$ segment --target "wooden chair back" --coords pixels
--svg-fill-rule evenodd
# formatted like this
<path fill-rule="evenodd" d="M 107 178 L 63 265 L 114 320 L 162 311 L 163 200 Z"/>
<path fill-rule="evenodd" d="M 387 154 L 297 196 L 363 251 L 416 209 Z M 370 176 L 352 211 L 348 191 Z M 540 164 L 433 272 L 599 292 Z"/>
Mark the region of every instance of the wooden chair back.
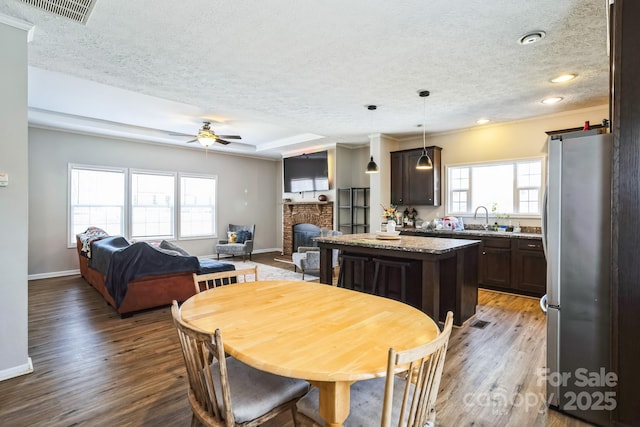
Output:
<path fill-rule="evenodd" d="M 253 281 L 258 281 L 258 265 L 253 265 L 255 266 L 235 270 L 203 274 L 199 275 L 195 273 L 193 275 L 194 284 L 196 293 L 230 283 L 241 283 L 251 281 L 251 276 L 253 277 Z"/>
<path fill-rule="evenodd" d="M 172 316 L 179 338 L 184 358 L 189 386 L 188 397 L 193 414 L 203 425 L 212 426 L 234 425 L 235 421 L 232 410 L 225 355 L 220 330 L 216 330 L 213 335 L 190 326 L 181 319 L 180 310 L 175 299 L 172 305 Z M 210 367 L 215 366 L 219 372 L 221 388 L 216 388 Z M 223 404 L 221 409 L 218 404 L 218 397 Z M 218 362 L 211 364 L 212 360 Z"/>
<path fill-rule="evenodd" d="M 450 310 L 447 314 L 443 331 L 436 339 L 419 347 L 400 352 L 395 352 L 392 347 L 389 352 L 381 423 L 381 427 L 390 427 L 394 390 L 394 377 L 399 368 L 409 367 L 406 372 L 408 377 L 404 384 L 403 398 L 399 412 L 398 426 L 421 427 L 427 424 L 435 425 L 435 405 L 446 354 L 447 347 L 453 324 L 453 314 Z"/>

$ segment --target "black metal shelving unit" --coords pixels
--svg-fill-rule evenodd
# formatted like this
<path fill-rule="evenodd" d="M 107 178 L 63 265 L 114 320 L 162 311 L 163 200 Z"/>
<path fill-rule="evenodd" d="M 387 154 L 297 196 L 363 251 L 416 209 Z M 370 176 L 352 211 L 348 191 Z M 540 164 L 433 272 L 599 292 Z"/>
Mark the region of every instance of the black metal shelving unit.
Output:
<path fill-rule="evenodd" d="M 369 228 L 368 219 L 369 215 L 370 187 L 350 187 L 338 189 L 338 226 L 339 230 L 346 234 L 365 233 L 369 232 Z"/>

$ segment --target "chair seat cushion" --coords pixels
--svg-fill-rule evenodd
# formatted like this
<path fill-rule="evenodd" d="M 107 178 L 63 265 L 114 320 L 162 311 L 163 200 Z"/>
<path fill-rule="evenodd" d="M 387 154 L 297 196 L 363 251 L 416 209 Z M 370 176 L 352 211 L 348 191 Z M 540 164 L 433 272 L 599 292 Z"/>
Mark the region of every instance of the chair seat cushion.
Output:
<path fill-rule="evenodd" d="M 256 419 L 274 408 L 287 402 L 296 400 L 305 394 L 309 389 L 309 384 L 305 381 L 271 374 L 251 367 L 232 357 L 227 357 L 226 361 L 231 395 L 231 402 L 236 423 L 242 423 Z M 221 390 L 218 368 L 211 369 L 217 390 Z M 218 406 L 222 408 L 222 393 L 217 393 Z"/>
<path fill-rule="evenodd" d="M 246 253 L 246 248 L 245 244 L 231 243 L 226 244 L 217 244 L 216 247 L 217 253 L 222 253 L 226 254 L 239 255 Z"/>
<path fill-rule="evenodd" d="M 380 425 L 384 395 L 385 382 L 386 378 L 382 377 L 353 383 L 350 389 L 350 413 L 345 421 L 344 426 L 360 426 L 364 427 Z M 297 402 L 297 411 L 320 425 L 325 425 L 319 413 L 318 404 L 318 389 L 313 387 L 304 397 Z M 394 385 L 393 408 L 392 412 L 391 425 L 395 426 L 398 422 L 398 418 L 402 400 L 405 383 L 403 379 L 396 377 Z M 408 415 L 409 408 L 406 408 L 405 417 Z M 413 384 L 411 387 L 411 393 L 414 389 Z"/>

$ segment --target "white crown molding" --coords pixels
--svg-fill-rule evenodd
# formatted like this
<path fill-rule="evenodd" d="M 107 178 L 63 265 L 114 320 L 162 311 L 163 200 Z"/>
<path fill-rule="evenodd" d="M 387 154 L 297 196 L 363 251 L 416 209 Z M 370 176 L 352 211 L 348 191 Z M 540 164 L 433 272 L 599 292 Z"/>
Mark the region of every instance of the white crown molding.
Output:
<path fill-rule="evenodd" d="M 33 41 L 34 35 L 35 25 L 23 20 L 19 19 L 0 13 L 0 23 L 2 23 L 27 32 L 27 41 L 29 42 Z"/>

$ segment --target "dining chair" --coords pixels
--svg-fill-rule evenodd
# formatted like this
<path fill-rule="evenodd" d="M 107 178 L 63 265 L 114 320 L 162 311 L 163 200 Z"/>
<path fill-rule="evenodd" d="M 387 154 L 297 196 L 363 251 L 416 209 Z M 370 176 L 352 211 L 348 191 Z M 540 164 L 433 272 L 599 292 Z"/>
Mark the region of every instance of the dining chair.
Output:
<path fill-rule="evenodd" d="M 253 281 L 258 281 L 258 265 L 253 265 L 255 266 L 234 270 L 210 273 L 206 274 L 199 274 L 193 273 L 193 277 L 196 293 L 225 284 L 234 283 L 239 283 L 251 281 L 249 276 L 253 276 Z"/>
<path fill-rule="evenodd" d="M 306 381 L 274 375 L 251 367 L 232 357 L 225 357 L 224 346 L 219 328 L 212 334 L 190 326 L 182 320 L 178 303 L 174 300 L 172 304 L 172 316 L 179 338 L 186 368 L 188 383 L 188 398 L 192 411 L 192 426 L 199 425 L 221 427 L 241 426 L 246 427 L 258 426 L 286 411 L 292 411 L 293 422 L 296 426 L 296 401 L 308 391 L 309 385 Z"/>
<path fill-rule="evenodd" d="M 415 348 L 397 352 L 393 348 L 389 349 L 386 377 L 356 382 L 351 387 L 350 414 L 343 425 L 388 427 L 392 425 L 412 427 L 435 426 L 435 405 L 444 364 L 447 347 L 453 324 L 453 313 L 448 311 L 443 331 L 432 341 Z M 297 404 L 297 419 L 303 425 L 324 426 L 318 410 L 318 390 L 314 386 Z"/>

